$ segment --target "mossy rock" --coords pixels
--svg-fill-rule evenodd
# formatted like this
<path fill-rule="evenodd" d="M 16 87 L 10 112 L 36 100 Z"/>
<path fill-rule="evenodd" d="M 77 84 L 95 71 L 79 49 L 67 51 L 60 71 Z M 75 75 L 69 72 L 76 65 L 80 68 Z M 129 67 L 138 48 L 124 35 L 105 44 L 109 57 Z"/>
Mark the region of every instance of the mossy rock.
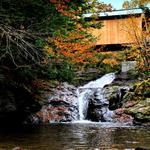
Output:
<path fill-rule="evenodd" d="M 150 98 L 147 98 L 147 99 L 139 101 L 137 104 L 132 107 L 130 107 L 126 109 L 125 110 L 126 113 L 131 115 L 134 116 L 135 120 L 137 119 L 138 120 L 150 121 Z"/>

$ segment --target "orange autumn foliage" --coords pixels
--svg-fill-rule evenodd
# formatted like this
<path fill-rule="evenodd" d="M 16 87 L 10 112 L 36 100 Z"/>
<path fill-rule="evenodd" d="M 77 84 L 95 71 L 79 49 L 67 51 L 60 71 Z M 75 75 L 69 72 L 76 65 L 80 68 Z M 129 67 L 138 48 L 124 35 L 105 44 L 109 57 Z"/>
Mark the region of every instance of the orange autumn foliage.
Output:
<path fill-rule="evenodd" d="M 120 57 L 118 53 L 116 52 L 101 52 L 101 55 L 105 56 L 104 57 L 103 62 L 102 60 L 103 64 L 108 65 L 110 65 L 112 67 L 118 65 L 119 63 L 118 57 Z"/>
<path fill-rule="evenodd" d="M 118 65 L 118 63 L 116 59 L 112 59 L 106 58 L 108 59 L 104 59 L 103 62 L 105 64 L 109 65 L 113 67 L 113 66 Z"/>
<path fill-rule="evenodd" d="M 69 6 L 69 2 L 71 2 L 71 0 L 50 0 L 51 3 L 55 5 L 56 10 L 63 15 L 68 17 L 72 17 L 80 11 L 78 11 L 72 10 Z"/>
<path fill-rule="evenodd" d="M 73 65 L 86 65 L 90 63 L 95 63 L 98 61 L 95 57 L 94 59 L 94 52 L 92 51 L 92 47 L 95 46 L 95 43 L 87 43 L 87 39 L 86 38 L 79 41 L 74 41 L 72 40 L 79 39 L 82 37 L 85 37 L 82 35 L 77 35 L 77 33 L 72 33 L 66 38 L 56 37 L 58 38 L 49 38 L 49 41 L 54 43 L 53 44 L 55 45 L 55 57 L 59 58 L 57 59 L 61 58 L 65 59 L 67 62 Z M 54 53 L 54 49 L 52 52 L 50 47 L 50 51 L 48 47 L 47 48 L 47 52 L 51 55 L 53 55 Z"/>
<path fill-rule="evenodd" d="M 92 49 L 95 45 L 95 43 L 91 41 L 91 36 L 90 39 L 87 35 L 85 30 L 82 25 L 77 18 L 77 21 L 76 19 L 76 15 L 78 15 L 82 10 L 80 9 L 74 9 L 80 7 L 78 5 L 74 5 L 75 8 L 72 8 L 72 7 L 71 3 L 74 1 L 68 0 L 50 0 L 51 3 L 55 6 L 56 10 L 64 16 L 66 16 L 74 20 L 74 30 L 72 31 L 66 31 L 67 35 L 68 36 L 61 35 L 61 34 L 55 37 L 48 37 L 49 45 L 47 45 L 46 44 L 45 49 L 47 53 L 51 58 L 52 59 L 56 61 L 64 60 L 68 62 L 70 64 L 78 66 L 84 66 L 88 64 L 92 64 L 97 62 L 98 61 L 95 57 L 94 59 L 94 53 L 92 50 Z M 53 45 L 52 47 L 50 46 Z"/>

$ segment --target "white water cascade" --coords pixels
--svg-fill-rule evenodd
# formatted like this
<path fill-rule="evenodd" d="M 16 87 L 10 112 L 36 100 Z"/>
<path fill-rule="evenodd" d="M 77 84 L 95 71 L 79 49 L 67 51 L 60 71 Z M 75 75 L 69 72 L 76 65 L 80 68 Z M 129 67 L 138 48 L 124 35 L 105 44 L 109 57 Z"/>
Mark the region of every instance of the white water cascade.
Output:
<path fill-rule="evenodd" d="M 115 73 L 111 73 L 107 74 L 101 77 L 101 78 L 94 81 L 89 82 L 89 83 L 84 85 L 84 86 L 78 88 L 77 91 L 78 98 L 79 112 L 79 120 L 81 121 L 85 120 L 86 114 L 87 116 L 87 111 L 90 97 L 93 95 L 95 90 L 99 89 L 99 91 L 102 90 L 102 89 L 104 86 L 109 84 L 112 83 L 112 82 L 115 78 Z M 103 97 L 103 95 L 99 95 L 102 97 Z"/>

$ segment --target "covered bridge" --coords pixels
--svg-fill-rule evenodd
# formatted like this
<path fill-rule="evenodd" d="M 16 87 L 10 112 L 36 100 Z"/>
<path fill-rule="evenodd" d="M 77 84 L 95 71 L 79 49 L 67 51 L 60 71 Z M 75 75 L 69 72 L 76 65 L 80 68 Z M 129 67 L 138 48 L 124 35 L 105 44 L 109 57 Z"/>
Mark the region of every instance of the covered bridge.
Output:
<path fill-rule="evenodd" d="M 109 12 L 103 12 L 97 13 L 98 17 L 98 20 L 96 21 L 102 21 L 102 28 L 99 29 L 91 28 L 89 30 L 97 39 L 97 45 L 122 44 L 128 44 L 135 43 L 137 39 L 137 38 L 141 38 L 142 34 L 142 24 L 144 15 L 142 9 L 132 9 L 126 10 L 122 9 L 124 10 L 116 10 Z M 92 19 L 93 13 L 87 13 L 89 14 L 84 14 L 84 18 L 88 20 L 90 20 L 91 17 Z"/>

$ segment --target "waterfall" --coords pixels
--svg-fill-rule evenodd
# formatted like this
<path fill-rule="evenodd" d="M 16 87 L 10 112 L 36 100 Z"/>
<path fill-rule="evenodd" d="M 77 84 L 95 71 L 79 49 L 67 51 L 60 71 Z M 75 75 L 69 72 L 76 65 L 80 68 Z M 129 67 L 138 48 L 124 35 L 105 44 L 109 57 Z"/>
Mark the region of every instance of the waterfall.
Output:
<path fill-rule="evenodd" d="M 95 90 L 101 91 L 105 85 L 107 85 L 111 83 L 112 83 L 112 82 L 115 78 L 115 73 L 109 73 L 105 75 L 101 77 L 101 78 L 94 81 L 89 82 L 89 83 L 84 85 L 84 86 L 78 88 L 77 91 L 78 100 L 79 110 L 79 120 L 85 120 L 87 113 L 88 106 L 89 102 L 89 100 L 92 96 L 94 94 Z M 102 95 L 98 95 L 103 98 L 103 95 L 101 94 Z M 101 93 L 103 92 L 98 92 Z"/>

